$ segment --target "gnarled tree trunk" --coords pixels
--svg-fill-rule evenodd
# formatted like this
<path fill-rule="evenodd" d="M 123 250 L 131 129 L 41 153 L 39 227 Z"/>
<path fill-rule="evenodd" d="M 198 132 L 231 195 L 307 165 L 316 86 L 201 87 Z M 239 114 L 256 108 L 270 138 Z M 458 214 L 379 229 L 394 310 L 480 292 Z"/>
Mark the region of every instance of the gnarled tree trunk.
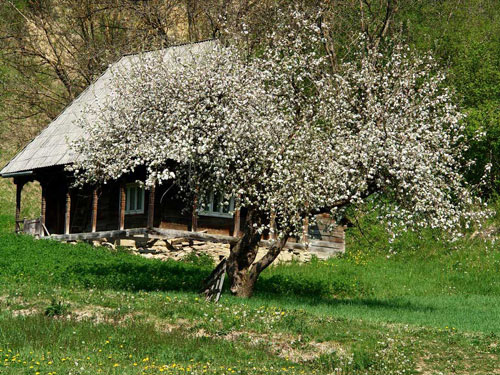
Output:
<path fill-rule="evenodd" d="M 244 233 L 237 243 L 231 246 L 230 253 L 227 263 L 227 271 L 231 284 L 231 292 L 238 297 L 248 298 L 252 296 L 255 284 L 261 272 L 271 264 L 278 257 L 286 242 L 287 238 L 283 238 L 275 242 L 269 249 L 265 256 L 257 262 L 255 262 L 258 250 L 258 245 L 261 239 L 261 234 L 258 230 L 263 221 L 263 215 L 255 209 L 250 208 L 247 213 Z"/>

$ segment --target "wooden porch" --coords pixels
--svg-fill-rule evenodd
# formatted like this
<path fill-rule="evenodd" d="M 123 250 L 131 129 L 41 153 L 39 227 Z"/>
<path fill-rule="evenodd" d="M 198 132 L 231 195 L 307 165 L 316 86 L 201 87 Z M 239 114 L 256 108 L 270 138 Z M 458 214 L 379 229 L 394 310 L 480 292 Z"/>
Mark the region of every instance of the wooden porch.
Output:
<path fill-rule="evenodd" d="M 209 218 L 207 227 L 207 217 L 199 217 L 199 210 L 196 204 L 191 208 L 190 213 L 184 216 L 181 223 L 172 218 L 172 212 L 181 210 L 176 201 L 169 201 L 169 216 L 165 219 L 159 215 L 161 209 L 160 198 L 162 194 L 161 188 L 153 187 L 147 191 L 143 210 L 139 218 L 129 221 L 130 215 L 126 217 L 126 180 L 119 181 L 111 188 L 87 187 L 85 191 L 87 225 L 79 224 L 82 214 L 76 201 L 81 198 L 82 190 L 72 189 L 68 178 L 61 173 L 57 176 L 52 175 L 50 179 L 44 174 L 24 176 L 17 176 L 14 180 L 17 186 L 16 197 L 16 233 L 21 232 L 43 238 L 48 238 L 61 241 L 91 241 L 103 239 L 123 239 L 141 236 L 151 239 L 167 240 L 181 237 L 186 240 L 228 244 L 236 243 L 241 235 L 242 221 L 240 209 L 236 206 L 231 217 L 224 218 L 224 231 L 217 227 L 220 218 Z M 305 220 L 302 238 L 291 239 L 286 243 L 285 249 L 309 252 L 323 258 L 345 252 L 344 235 L 343 229 L 335 230 L 328 230 L 329 217 L 319 218 L 313 227 Z M 40 218 L 29 220 L 20 218 L 22 191 L 25 182 L 39 180 L 41 187 Z M 260 243 L 261 247 L 270 247 L 274 241 L 272 229 Z M 106 221 L 104 226 L 102 220 Z"/>

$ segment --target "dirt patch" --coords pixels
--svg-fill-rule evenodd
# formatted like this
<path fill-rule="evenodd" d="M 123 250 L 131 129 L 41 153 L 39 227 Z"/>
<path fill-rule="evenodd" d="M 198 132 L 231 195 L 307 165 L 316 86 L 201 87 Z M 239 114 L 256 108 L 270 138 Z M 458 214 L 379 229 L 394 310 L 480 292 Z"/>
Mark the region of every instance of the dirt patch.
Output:
<path fill-rule="evenodd" d="M 263 345 L 269 348 L 272 353 L 288 360 L 295 362 L 305 362 L 314 360 L 324 354 L 330 354 L 335 353 L 340 357 L 344 357 L 347 353 L 340 343 L 331 341 L 325 342 L 320 342 L 312 341 L 308 342 L 302 341 L 301 336 L 295 336 L 284 334 L 265 334 L 248 331 L 234 331 L 222 336 L 216 336 L 207 334 L 205 330 L 201 329 L 194 334 L 195 337 L 202 337 L 221 338 L 228 341 L 240 341 L 245 340 L 252 345 Z"/>
<path fill-rule="evenodd" d="M 92 305 L 87 306 L 72 310 L 66 317 L 68 319 L 74 320 L 78 322 L 81 321 L 88 320 L 92 321 L 97 324 L 103 323 L 120 324 L 136 319 L 140 316 L 140 314 L 134 313 L 130 313 L 122 314 L 111 308 L 104 307 Z"/>
<path fill-rule="evenodd" d="M 182 329 L 187 330 L 191 328 L 193 324 L 187 324 L 188 321 L 184 322 L 181 322 L 177 321 L 174 323 L 165 322 L 161 321 L 156 321 L 155 323 L 155 327 L 158 331 L 163 332 L 171 333 L 171 332 Z M 193 335 L 196 337 L 205 337 L 205 335 Z M 183 321 L 183 318 L 179 320 Z"/>
<path fill-rule="evenodd" d="M 22 317 L 35 315 L 39 313 L 39 310 L 38 310 L 34 308 L 27 308 L 29 309 L 12 310 L 12 315 L 15 317 Z"/>

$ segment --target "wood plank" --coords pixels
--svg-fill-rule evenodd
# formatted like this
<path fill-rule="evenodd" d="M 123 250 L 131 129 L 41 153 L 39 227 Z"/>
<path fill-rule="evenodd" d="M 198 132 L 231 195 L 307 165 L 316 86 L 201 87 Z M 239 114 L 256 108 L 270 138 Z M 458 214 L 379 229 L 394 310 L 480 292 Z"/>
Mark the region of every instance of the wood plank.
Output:
<path fill-rule="evenodd" d="M 310 246 L 329 247 L 333 247 L 339 244 L 343 244 L 344 242 L 343 240 L 335 239 L 331 241 L 311 240 L 310 239 L 309 244 Z"/>
<path fill-rule="evenodd" d="M 300 250 L 306 250 L 308 249 L 308 245 L 303 243 L 289 242 L 287 242 L 284 247 L 285 249 Z M 259 242 L 259 246 L 262 247 L 271 247 L 274 243 L 276 241 L 263 240 Z"/>
<path fill-rule="evenodd" d="M 179 230 L 167 229 L 153 228 L 152 231 L 162 235 L 168 238 L 182 238 L 201 241 L 210 242 L 230 244 L 236 243 L 239 239 L 239 238 L 232 236 L 218 235 L 199 232 L 194 232 Z M 308 249 L 308 245 L 303 243 L 287 242 L 285 248 L 289 249 L 306 250 Z M 273 245 L 274 241 L 263 240 L 259 242 L 259 247 L 269 247 Z"/>
<path fill-rule="evenodd" d="M 335 254 L 339 253 L 344 252 L 344 250 L 343 246 L 341 247 L 324 247 L 314 246 L 310 246 L 309 249 L 310 252 L 313 253 Z"/>

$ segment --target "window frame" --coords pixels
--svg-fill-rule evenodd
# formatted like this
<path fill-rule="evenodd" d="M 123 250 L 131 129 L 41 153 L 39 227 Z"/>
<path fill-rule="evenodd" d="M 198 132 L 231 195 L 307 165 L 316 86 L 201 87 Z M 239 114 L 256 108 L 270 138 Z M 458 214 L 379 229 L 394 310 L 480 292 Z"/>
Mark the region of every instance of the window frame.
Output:
<path fill-rule="evenodd" d="M 222 212 L 224 205 L 220 204 L 220 208 L 219 211 L 214 211 L 213 208 L 215 192 L 211 190 L 209 202 L 207 203 L 203 209 L 198 209 L 198 215 L 201 216 L 215 217 L 228 218 L 233 218 L 234 214 L 235 206 L 235 201 L 234 197 L 231 197 L 229 203 L 229 212 Z M 222 199 L 224 197 L 224 193 L 218 193 Z M 221 202 L 223 201 L 221 198 Z"/>
<path fill-rule="evenodd" d="M 135 215 L 144 214 L 145 210 L 145 191 L 144 187 L 137 183 L 130 183 L 125 185 L 125 191 L 126 198 L 125 207 L 125 215 Z M 142 192 L 141 207 L 140 209 L 137 209 L 138 195 L 139 190 Z M 135 209 L 130 209 L 131 200 L 130 199 L 132 190 L 134 193 L 134 197 Z"/>

